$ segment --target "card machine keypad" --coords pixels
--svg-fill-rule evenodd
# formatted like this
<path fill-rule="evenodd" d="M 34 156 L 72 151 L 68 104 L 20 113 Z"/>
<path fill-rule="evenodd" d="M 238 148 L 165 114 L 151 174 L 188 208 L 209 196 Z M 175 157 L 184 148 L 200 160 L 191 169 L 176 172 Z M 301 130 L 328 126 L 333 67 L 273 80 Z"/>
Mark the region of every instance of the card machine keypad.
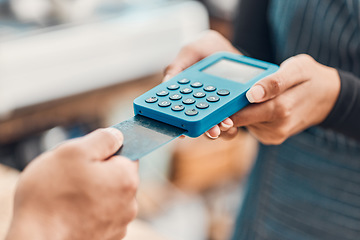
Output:
<path fill-rule="evenodd" d="M 218 102 L 223 97 L 230 96 L 230 91 L 226 89 L 222 89 L 217 91 L 216 95 L 208 96 L 206 99 L 207 102 L 199 102 L 198 104 L 196 99 L 190 98 L 185 99 L 184 105 L 178 103 L 183 97 L 187 97 L 195 89 L 197 90 L 205 84 L 197 81 L 192 83 L 190 79 L 185 78 L 178 81 L 184 88 L 180 89 L 178 86 L 173 84 L 166 87 L 170 90 L 170 93 L 165 90 L 162 90 L 156 94 L 159 98 L 158 106 L 162 108 L 169 107 L 173 104 L 175 105 L 171 109 L 176 112 L 183 111 L 185 115 L 190 116 L 194 116 L 200 114 L 202 109 L 206 109 L 211 107 L 211 103 Z M 208 95 L 204 92 L 208 92 L 208 93 L 216 91 L 217 87 L 210 85 L 203 88 L 204 93 L 200 91 L 193 94 L 193 98 L 203 98 Z M 157 102 L 157 97 L 148 95 L 150 96 L 144 100 L 149 104 L 153 104 Z M 200 111 L 196 110 L 199 109 Z"/>

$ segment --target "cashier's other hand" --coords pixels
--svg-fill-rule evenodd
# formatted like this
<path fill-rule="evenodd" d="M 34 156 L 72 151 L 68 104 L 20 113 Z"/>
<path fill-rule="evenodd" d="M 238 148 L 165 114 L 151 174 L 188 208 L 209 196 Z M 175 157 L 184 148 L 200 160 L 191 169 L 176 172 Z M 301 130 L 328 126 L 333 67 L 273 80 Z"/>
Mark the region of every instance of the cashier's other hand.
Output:
<path fill-rule="evenodd" d="M 20 176 L 15 196 L 14 214 L 7 240 L 20 239 L 35 239 L 40 240 L 44 239 L 99 240 L 121 239 L 125 236 L 127 224 L 134 218 L 137 212 L 137 205 L 135 197 L 138 183 L 138 164 L 121 156 L 112 156 L 123 144 L 123 135 L 116 129 L 109 128 L 97 130 L 83 137 L 66 142 L 51 151 L 45 153 L 33 161 Z"/>
<path fill-rule="evenodd" d="M 168 80 L 187 68 L 206 57 L 217 52 L 223 51 L 235 53 L 240 54 L 240 52 L 223 36 L 219 33 L 213 30 L 207 30 L 202 33 L 194 40 L 183 47 L 170 65 L 168 65 L 164 72 L 164 77 L 163 82 Z"/>
<path fill-rule="evenodd" d="M 230 117 L 234 127 L 238 127 L 245 126 L 251 134 L 264 144 L 275 145 L 280 144 L 291 136 L 300 132 L 311 126 L 319 124 L 325 120 L 334 106 L 340 91 L 340 78 L 336 69 L 328 67 L 317 62 L 309 55 L 302 54 L 288 59 L 282 63 L 279 70 L 275 73 L 261 80 L 252 86 L 246 95 L 251 104 Z M 215 126 L 207 132 L 214 138 L 220 135 L 221 130 L 219 126 Z"/>
<path fill-rule="evenodd" d="M 195 39 L 191 42 L 184 46 L 180 51 L 172 63 L 165 68 L 163 82 L 168 80 L 187 68 L 199 61 L 217 52 L 223 51 L 232 53 L 241 54 L 231 43 L 230 41 L 223 36 L 219 32 L 212 30 L 207 30 L 202 33 Z M 227 118 L 223 122 L 219 124 L 214 134 L 220 134 L 220 128 L 225 132 L 227 137 L 231 138 L 237 134 L 237 128 L 232 127 L 233 125 L 231 119 Z M 211 137 L 208 133 L 207 137 Z"/>

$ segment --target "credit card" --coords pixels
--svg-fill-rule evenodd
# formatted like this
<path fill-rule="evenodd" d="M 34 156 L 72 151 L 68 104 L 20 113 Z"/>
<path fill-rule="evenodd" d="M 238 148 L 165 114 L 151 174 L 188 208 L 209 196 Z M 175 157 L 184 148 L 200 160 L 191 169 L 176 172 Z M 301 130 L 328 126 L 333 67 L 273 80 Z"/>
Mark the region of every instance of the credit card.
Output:
<path fill-rule="evenodd" d="M 184 134 L 186 130 L 142 116 L 136 115 L 134 117 L 113 126 L 111 127 L 118 129 L 123 133 L 124 137 L 124 142 L 122 146 L 117 153 L 117 155 L 125 156 L 131 160 L 136 160 L 144 156 L 165 144 L 178 137 Z"/>

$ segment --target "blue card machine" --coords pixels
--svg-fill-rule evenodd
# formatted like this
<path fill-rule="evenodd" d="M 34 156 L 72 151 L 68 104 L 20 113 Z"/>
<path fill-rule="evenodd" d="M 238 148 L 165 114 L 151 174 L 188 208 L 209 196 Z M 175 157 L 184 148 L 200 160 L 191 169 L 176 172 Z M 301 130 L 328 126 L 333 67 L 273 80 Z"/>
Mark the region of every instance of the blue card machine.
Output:
<path fill-rule="evenodd" d="M 144 116 L 179 128 L 185 130 L 184 135 L 191 137 L 198 137 L 206 131 L 226 118 L 232 115 L 249 104 L 245 95 L 248 89 L 259 80 L 277 71 L 279 66 L 273 64 L 240 55 L 224 52 L 220 52 L 207 57 L 183 71 L 168 81 L 157 86 L 140 96 L 134 100 L 134 109 L 135 115 Z"/>
<path fill-rule="evenodd" d="M 123 132 L 124 138 L 123 147 L 116 153 L 133 160 L 139 159 L 166 143 L 183 134 L 192 137 L 198 137 L 212 127 L 249 104 L 245 95 L 247 91 L 254 83 L 277 70 L 279 66 L 236 54 L 220 52 L 210 56 L 193 65 L 166 82 L 155 87 L 134 100 L 134 117 L 113 126 Z"/>

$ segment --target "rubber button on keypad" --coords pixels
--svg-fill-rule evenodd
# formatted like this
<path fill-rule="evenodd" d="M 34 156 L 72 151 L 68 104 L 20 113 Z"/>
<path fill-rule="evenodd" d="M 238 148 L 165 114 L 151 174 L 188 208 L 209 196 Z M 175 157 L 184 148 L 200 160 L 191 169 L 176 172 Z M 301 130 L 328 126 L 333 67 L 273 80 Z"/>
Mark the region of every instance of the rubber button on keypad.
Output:
<path fill-rule="evenodd" d="M 200 82 L 195 82 L 191 84 L 191 87 L 196 88 L 202 87 L 204 85 Z"/>
<path fill-rule="evenodd" d="M 189 105 L 195 103 L 195 100 L 191 98 L 186 98 L 188 99 L 184 99 L 182 102 L 185 104 Z"/>
<path fill-rule="evenodd" d="M 209 96 L 208 98 L 207 96 L 207 101 L 210 102 L 216 102 L 220 100 L 221 99 L 217 96 Z"/>
<path fill-rule="evenodd" d="M 185 113 L 186 115 L 190 116 L 194 116 L 198 114 L 198 111 L 195 109 L 188 109 L 190 110 L 186 110 Z"/>
<path fill-rule="evenodd" d="M 185 78 L 177 81 L 179 82 L 177 83 L 182 84 L 187 84 L 191 81 L 190 80 Z"/>
<path fill-rule="evenodd" d="M 170 90 L 176 90 L 180 88 L 180 86 L 175 84 L 171 84 L 173 85 L 169 85 L 167 88 Z"/>
<path fill-rule="evenodd" d="M 230 92 L 229 91 L 225 89 L 222 89 L 218 91 L 217 94 L 221 96 L 226 96 L 230 94 Z"/>
<path fill-rule="evenodd" d="M 197 108 L 201 109 L 205 109 L 209 107 L 209 104 L 205 102 L 199 102 L 201 103 L 197 103 L 196 106 Z"/>
<path fill-rule="evenodd" d="M 181 111 L 185 109 L 184 105 L 174 105 L 174 107 L 173 105 L 171 109 L 174 111 Z"/>
<path fill-rule="evenodd" d="M 166 96 L 170 93 L 167 91 L 163 90 L 156 93 L 158 94 L 155 95 L 160 96 Z"/>
<path fill-rule="evenodd" d="M 158 98 L 154 97 L 151 97 L 147 99 L 146 98 L 145 102 L 150 103 L 154 103 L 158 101 Z"/>
<path fill-rule="evenodd" d="M 168 98 L 172 99 L 170 100 L 179 100 L 183 97 L 179 94 L 174 94 Z"/>
<path fill-rule="evenodd" d="M 216 87 L 215 87 L 211 85 L 207 86 L 203 89 L 208 92 L 212 92 L 216 90 Z"/>
<path fill-rule="evenodd" d="M 167 107 L 171 105 L 171 102 L 164 100 L 166 101 L 162 101 L 157 104 L 161 107 Z"/>
<path fill-rule="evenodd" d="M 192 95 L 196 98 L 202 98 L 206 96 L 207 95 L 203 92 L 197 92 Z"/>
<path fill-rule="evenodd" d="M 193 90 L 189 88 L 185 88 L 180 91 L 180 92 L 184 94 L 189 94 L 193 92 Z"/>

